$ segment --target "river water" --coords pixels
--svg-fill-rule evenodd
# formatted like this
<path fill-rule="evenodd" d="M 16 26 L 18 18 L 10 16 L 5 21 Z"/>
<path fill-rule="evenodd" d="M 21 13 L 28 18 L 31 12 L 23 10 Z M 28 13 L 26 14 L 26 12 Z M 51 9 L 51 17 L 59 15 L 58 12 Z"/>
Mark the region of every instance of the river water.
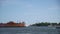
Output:
<path fill-rule="evenodd" d="M 1 28 L 0 29 L 0 34 L 60 34 L 60 29 L 57 29 L 53 27 L 36 27 L 32 26 L 34 27 L 13 27 L 5 28 L 7 27 Z"/>

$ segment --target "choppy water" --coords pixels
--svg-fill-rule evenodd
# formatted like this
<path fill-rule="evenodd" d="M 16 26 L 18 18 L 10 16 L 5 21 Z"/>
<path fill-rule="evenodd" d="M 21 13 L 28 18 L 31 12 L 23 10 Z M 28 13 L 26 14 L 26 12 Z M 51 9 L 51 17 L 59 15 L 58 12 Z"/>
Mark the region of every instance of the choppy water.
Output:
<path fill-rule="evenodd" d="M 16 27 L 12 28 L 0 28 L 0 34 L 60 34 L 60 29 L 58 29 L 51 27 L 21 27 L 23 28 L 19 27 Z"/>

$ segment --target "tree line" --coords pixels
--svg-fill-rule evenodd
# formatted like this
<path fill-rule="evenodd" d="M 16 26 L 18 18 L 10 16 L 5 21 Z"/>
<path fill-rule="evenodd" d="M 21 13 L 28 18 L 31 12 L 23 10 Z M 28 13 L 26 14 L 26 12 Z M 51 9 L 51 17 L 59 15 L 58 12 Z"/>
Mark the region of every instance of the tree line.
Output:
<path fill-rule="evenodd" d="M 55 23 L 47 22 L 38 22 L 40 23 L 36 23 L 29 26 L 45 26 L 52 25 L 52 26 L 56 25 L 60 25 L 60 21 L 59 23 Z"/>

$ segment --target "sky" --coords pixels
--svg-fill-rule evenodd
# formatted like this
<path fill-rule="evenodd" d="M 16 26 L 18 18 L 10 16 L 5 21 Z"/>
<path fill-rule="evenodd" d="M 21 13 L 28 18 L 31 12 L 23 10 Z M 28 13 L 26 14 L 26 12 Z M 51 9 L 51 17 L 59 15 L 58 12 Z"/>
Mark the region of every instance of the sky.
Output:
<path fill-rule="evenodd" d="M 60 7 L 59 9 L 60 5 L 59 7 L 60 3 L 59 5 L 59 0 L 0 0 L 0 23 L 3 22 L 1 23 L 6 23 L 10 21 L 19 22 L 23 21 L 26 22 L 26 25 L 35 24 L 33 23 L 40 22 L 60 22 Z"/>

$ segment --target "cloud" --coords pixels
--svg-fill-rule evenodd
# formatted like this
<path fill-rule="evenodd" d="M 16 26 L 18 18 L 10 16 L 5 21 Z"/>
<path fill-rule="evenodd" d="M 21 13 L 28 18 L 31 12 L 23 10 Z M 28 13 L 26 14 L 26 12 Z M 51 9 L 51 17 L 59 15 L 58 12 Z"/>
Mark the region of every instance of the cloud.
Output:
<path fill-rule="evenodd" d="M 0 2 L 2 3 L 2 7 L 12 7 L 21 8 L 25 10 L 25 9 L 30 11 L 31 9 L 32 11 L 32 4 L 31 3 L 27 1 L 15 0 L 1 0 Z"/>
<path fill-rule="evenodd" d="M 0 0 L 0 1 L 2 4 L 3 5 L 14 4 L 20 5 L 19 4 L 26 7 L 32 7 L 32 4 L 30 4 L 27 2 L 22 1 L 12 0 Z"/>
<path fill-rule="evenodd" d="M 58 10 L 60 8 L 57 6 L 53 6 L 48 8 L 50 10 Z"/>
<path fill-rule="evenodd" d="M 28 4 L 27 7 L 30 8 L 32 7 L 32 4 Z"/>
<path fill-rule="evenodd" d="M 1 6 L 13 5 L 22 5 L 23 3 L 23 2 L 15 0 L 1 0 L 0 3 L 3 5 Z"/>

